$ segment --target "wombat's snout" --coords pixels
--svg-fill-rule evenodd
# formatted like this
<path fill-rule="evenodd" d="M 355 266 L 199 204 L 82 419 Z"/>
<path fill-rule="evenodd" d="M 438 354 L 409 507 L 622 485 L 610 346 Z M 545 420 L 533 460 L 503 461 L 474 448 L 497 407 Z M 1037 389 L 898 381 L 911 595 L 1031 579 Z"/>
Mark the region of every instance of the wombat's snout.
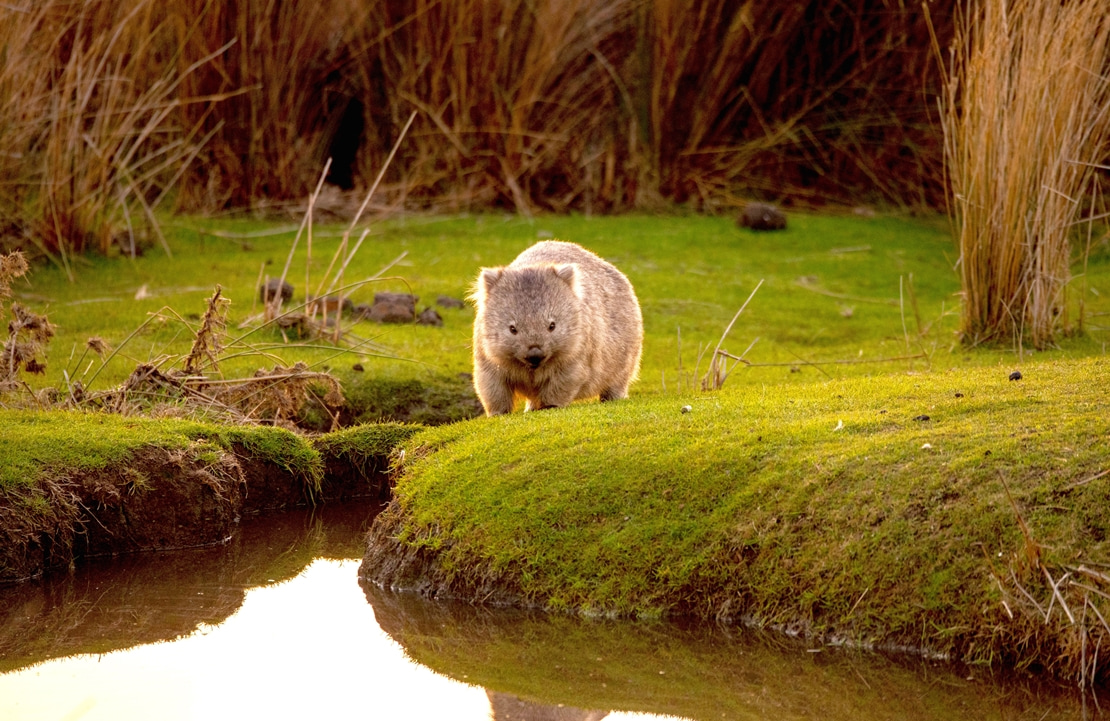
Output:
<path fill-rule="evenodd" d="M 545 352 L 537 346 L 531 346 L 528 350 L 524 357 L 524 361 L 530 365 L 533 369 L 538 368 L 541 363 L 545 360 L 546 356 Z"/>

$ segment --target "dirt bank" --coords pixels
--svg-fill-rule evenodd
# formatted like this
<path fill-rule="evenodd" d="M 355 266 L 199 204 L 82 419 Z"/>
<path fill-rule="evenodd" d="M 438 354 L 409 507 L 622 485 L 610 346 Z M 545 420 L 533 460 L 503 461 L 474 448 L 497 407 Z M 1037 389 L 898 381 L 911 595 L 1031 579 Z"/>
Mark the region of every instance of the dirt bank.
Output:
<path fill-rule="evenodd" d="M 202 546 L 227 542 L 243 516 L 354 498 L 389 496 L 389 452 L 398 440 L 410 435 L 418 427 L 385 424 L 358 427 L 310 440 L 293 434 L 269 434 L 264 443 L 248 431 L 232 431 L 223 437 L 197 438 L 183 445 L 169 443 L 142 445 L 114 460 L 92 468 L 47 465 L 33 482 L 0 490 L 0 583 L 24 580 L 57 568 L 66 568 L 81 558 Z"/>

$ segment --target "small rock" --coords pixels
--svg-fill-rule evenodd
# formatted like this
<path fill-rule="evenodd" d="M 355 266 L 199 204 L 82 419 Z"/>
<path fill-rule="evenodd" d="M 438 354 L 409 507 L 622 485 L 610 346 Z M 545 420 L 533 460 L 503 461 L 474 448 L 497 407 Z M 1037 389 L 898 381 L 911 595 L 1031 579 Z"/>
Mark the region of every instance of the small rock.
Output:
<path fill-rule="evenodd" d="M 350 313 L 354 311 L 354 304 L 351 298 L 331 295 L 315 298 L 309 300 L 316 305 L 318 311 L 326 311 L 327 315 L 334 316 L 341 312 L 346 313 Z"/>
<path fill-rule="evenodd" d="M 681 413 L 685 414 L 691 412 L 692 410 L 692 406 L 690 405 L 685 405 L 680 408 Z"/>
<path fill-rule="evenodd" d="M 259 289 L 259 298 L 261 302 L 267 303 L 276 296 L 279 291 L 283 302 L 288 301 L 292 298 L 294 291 L 294 286 L 287 282 L 283 281 L 279 278 L 269 278 Z"/>
<path fill-rule="evenodd" d="M 431 307 L 427 307 L 417 318 L 417 324 L 439 327 L 443 327 L 443 322 L 442 318 L 436 310 Z"/>
<path fill-rule="evenodd" d="M 364 368 L 362 364 L 360 363 L 356 363 L 352 365 L 352 370 L 356 372 L 363 372 Z"/>
<path fill-rule="evenodd" d="M 436 300 L 436 304 L 443 308 L 454 309 L 461 309 L 465 307 L 465 303 L 461 300 L 443 295 L 439 295 Z"/>
<path fill-rule="evenodd" d="M 410 294 L 384 292 L 375 294 L 373 304 L 368 315 L 370 319 L 380 323 L 413 323 L 416 319 L 415 307 L 418 298 Z"/>
<path fill-rule="evenodd" d="M 930 420 L 930 416 L 922 414 L 914 417 L 913 420 L 918 421 L 928 421 Z"/>
<path fill-rule="evenodd" d="M 785 214 L 775 206 L 768 204 L 756 202 L 751 202 L 746 206 L 737 222 L 741 227 L 745 227 L 755 230 L 780 230 L 787 228 L 787 220 Z"/>
<path fill-rule="evenodd" d="M 1014 371 L 1009 374 L 1009 381 L 1017 381 L 1022 379 L 1024 377 L 1020 371 Z"/>
<path fill-rule="evenodd" d="M 965 395 L 961 392 L 956 392 L 954 395 L 954 397 L 959 398 L 963 398 L 964 396 Z"/>

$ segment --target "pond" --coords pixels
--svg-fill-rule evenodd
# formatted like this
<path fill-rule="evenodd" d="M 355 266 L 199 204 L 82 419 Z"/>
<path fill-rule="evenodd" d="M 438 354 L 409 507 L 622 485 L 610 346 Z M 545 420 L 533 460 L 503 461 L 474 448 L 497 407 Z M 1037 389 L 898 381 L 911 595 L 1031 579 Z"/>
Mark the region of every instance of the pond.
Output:
<path fill-rule="evenodd" d="M 250 519 L 226 546 L 93 561 L 67 574 L 0 589 L 0 720 L 262 719 L 327 718 L 558 721 L 597 719 L 1067 719 L 1104 717 L 1097 700 L 1054 686 L 992 677 L 988 671 L 961 669 L 925 661 L 810 646 L 801 641 L 731 627 L 585 619 L 440 602 L 359 586 L 356 576 L 364 534 L 377 507 L 356 503 Z"/>

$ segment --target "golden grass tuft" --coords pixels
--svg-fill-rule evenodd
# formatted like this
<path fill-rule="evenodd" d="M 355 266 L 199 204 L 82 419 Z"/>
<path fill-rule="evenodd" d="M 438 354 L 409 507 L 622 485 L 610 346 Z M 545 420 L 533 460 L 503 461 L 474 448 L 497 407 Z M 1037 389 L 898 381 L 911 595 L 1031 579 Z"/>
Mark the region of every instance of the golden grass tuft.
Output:
<path fill-rule="evenodd" d="M 1070 233 L 1081 218 L 1084 195 L 1092 190 L 1097 164 L 1105 155 L 1110 135 L 1110 57 L 1110 1 L 1082 0 L 1060 3 L 1031 0 L 986 0 L 971 4 L 957 22 L 956 39 L 949 54 L 947 86 L 941 98 L 947 168 L 951 186 L 951 206 L 960 248 L 959 269 L 964 297 L 962 332 L 965 343 L 1005 342 L 1042 349 L 1069 330 L 1065 292 L 1070 278 Z"/>

